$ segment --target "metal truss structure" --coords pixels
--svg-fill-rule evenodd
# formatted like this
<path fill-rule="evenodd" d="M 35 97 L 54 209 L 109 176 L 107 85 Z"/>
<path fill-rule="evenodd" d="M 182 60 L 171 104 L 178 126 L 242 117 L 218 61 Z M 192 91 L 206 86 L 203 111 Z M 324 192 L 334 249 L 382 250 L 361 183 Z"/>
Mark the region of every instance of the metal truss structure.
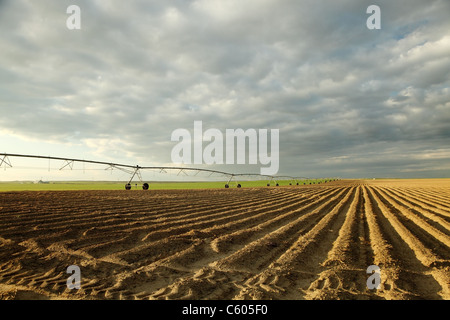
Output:
<path fill-rule="evenodd" d="M 160 173 L 167 173 L 167 171 L 172 170 L 178 171 L 177 175 L 184 174 L 190 177 L 189 172 L 193 172 L 194 176 L 201 172 L 209 173 L 209 177 L 214 174 L 228 178 L 224 188 L 229 188 L 231 184 L 239 188 L 242 186 L 236 179 L 238 177 L 249 177 L 266 178 L 270 182 L 266 185 L 269 186 L 273 183 L 277 186 L 280 184 L 276 181 L 283 180 L 290 180 L 290 185 L 294 184 L 299 185 L 299 181 L 311 179 L 305 177 L 279 176 L 265 175 L 254 173 L 231 173 L 217 170 L 200 168 L 184 167 L 154 166 L 145 166 L 122 164 L 100 161 L 48 156 L 18 154 L 0 153 L 0 167 L 10 168 L 14 167 L 9 159 L 15 157 L 40 159 L 55 160 L 62 161 L 62 164 L 59 170 L 68 169 L 73 170 L 74 162 L 102 165 L 106 166 L 105 170 L 120 170 L 131 175 L 131 177 L 125 186 L 125 190 L 130 190 L 132 180 L 137 176 L 142 185 L 142 189 L 148 190 L 150 185 L 142 180 L 141 170 L 159 170 Z"/>

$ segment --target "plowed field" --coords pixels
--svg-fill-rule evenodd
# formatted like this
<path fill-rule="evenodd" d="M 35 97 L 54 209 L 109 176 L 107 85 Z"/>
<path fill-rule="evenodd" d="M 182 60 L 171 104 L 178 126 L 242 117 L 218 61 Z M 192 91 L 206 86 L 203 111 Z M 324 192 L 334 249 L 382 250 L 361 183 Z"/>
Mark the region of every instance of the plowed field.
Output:
<path fill-rule="evenodd" d="M 0 193 L 0 297 L 6 299 L 272 299 L 450 299 L 450 180 L 342 180 L 318 185 L 231 189 L 188 190 L 76 191 L 14 192 Z M 78 265 L 81 271 L 81 288 L 69 290 L 66 283 L 70 275 L 66 272 L 69 265 Z M 372 264 L 380 267 L 381 284 L 379 289 L 368 289 L 367 280 L 371 275 L 365 271 Z"/>

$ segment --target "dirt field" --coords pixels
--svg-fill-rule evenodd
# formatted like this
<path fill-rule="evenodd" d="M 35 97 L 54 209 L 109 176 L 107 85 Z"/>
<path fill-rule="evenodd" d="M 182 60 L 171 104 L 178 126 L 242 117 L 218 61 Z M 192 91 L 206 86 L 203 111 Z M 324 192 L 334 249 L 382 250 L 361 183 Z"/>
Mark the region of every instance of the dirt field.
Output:
<path fill-rule="evenodd" d="M 61 191 L 0 193 L 0 299 L 293 299 L 450 299 L 450 179 L 444 180 L 346 180 L 308 186 L 202 190 L 110 191 Z M 66 283 L 70 275 L 65 271 L 69 265 L 78 265 L 81 271 L 81 289 L 68 290 Z M 366 283 L 370 275 L 365 272 L 369 265 L 378 265 L 381 271 L 381 288 L 369 290 Z"/>

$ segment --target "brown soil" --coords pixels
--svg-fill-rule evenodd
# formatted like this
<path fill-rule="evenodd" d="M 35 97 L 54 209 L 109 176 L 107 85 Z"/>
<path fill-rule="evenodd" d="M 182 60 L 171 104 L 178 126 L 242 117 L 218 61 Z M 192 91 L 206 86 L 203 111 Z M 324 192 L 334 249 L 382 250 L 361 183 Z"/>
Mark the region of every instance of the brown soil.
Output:
<path fill-rule="evenodd" d="M 319 185 L 302 186 L 206 190 L 12 192 L 0 194 L 0 299 L 292 299 L 450 299 L 450 179 L 436 180 L 342 180 Z M 367 267 L 375 264 L 381 268 L 381 288 L 367 289 Z M 66 282 L 70 275 L 66 271 L 71 264 L 81 268 L 81 289 L 68 290 Z"/>

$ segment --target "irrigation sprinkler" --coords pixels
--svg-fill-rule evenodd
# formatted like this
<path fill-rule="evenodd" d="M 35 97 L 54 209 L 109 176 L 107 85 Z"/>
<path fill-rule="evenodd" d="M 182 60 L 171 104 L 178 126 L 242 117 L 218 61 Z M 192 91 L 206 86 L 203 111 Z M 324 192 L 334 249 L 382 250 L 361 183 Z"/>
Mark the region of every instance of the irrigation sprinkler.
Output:
<path fill-rule="evenodd" d="M 230 177 L 225 185 L 225 188 L 229 188 L 231 184 L 235 184 L 237 188 L 241 188 L 242 186 L 241 184 L 236 182 L 237 181 L 233 181 L 235 176 L 237 175 L 235 174 L 230 174 Z"/>
<path fill-rule="evenodd" d="M 7 167 L 12 167 L 11 163 L 8 157 L 8 155 L 3 155 L 3 157 L 4 158 L 0 159 L 0 168 L 4 163 L 5 165 L 5 171 Z"/>
<path fill-rule="evenodd" d="M 141 167 L 138 165 L 136 165 L 135 169 L 129 181 L 125 186 L 126 191 L 131 189 L 131 182 L 134 178 L 137 175 L 141 183 L 142 183 L 144 184 L 142 186 L 143 190 L 148 190 L 149 188 L 149 187 L 148 183 L 144 183 L 143 182 L 141 173 L 140 171 Z M 137 187 L 137 184 L 136 185 Z"/>
<path fill-rule="evenodd" d="M 69 167 L 72 171 L 73 169 L 74 161 L 72 160 L 65 160 L 62 166 L 59 170 L 61 170 L 65 168 L 65 167 Z"/>
<path fill-rule="evenodd" d="M 231 180 L 233 179 L 233 175 L 231 175 L 229 179 L 225 185 L 225 188 L 229 188 Z"/>
<path fill-rule="evenodd" d="M 256 177 L 261 178 L 271 178 L 267 186 L 271 186 L 273 181 L 277 187 L 280 185 L 277 180 L 290 180 L 289 185 L 295 184 L 299 185 L 298 179 L 310 179 L 305 177 L 297 178 L 289 176 L 276 176 L 253 173 L 231 173 L 217 170 L 200 168 L 184 167 L 156 166 L 150 166 L 142 167 L 138 165 L 132 165 L 90 160 L 68 158 L 62 157 L 18 154 L 0 153 L 0 167 L 4 167 L 5 170 L 13 167 L 9 157 L 15 157 L 41 159 L 52 160 L 62 161 L 63 163 L 59 169 L 60 171 L 69 169 L 74 171 L 74 163 L 77 162 L 83 163 L 83 172 L 85 171 L 85 163 L 106 166 L 105 170 L 112 170 L 117 169 L 126 173 L 131 176 L 129 180 L 125 185 L 125 190 L 132 190 L 131 184 L 134 178 L 137 176 L 142 184 L 142 190 L 149 190 L 149 184 L 143 182 L 141 172 L 143 170 L 157 170 L 161 173 L 165 173 L 176 170 L 178 171 L 177 175 L 184 175 L 189 176 L 193 173 L 195 177 L 201 172 L 209 173 L 208 177 L 214 174 L 229 178 L 225 185 L 225 188 L 230 188 L 231 184 L 235 185 L 237 188 L 241 188 L 242 184 L 234 180 L 236 176 Z M 330 181 L 336 181 L 340 179 L 335 178 Z M 308 184 L 312 184 L 310 180 Z"/>

